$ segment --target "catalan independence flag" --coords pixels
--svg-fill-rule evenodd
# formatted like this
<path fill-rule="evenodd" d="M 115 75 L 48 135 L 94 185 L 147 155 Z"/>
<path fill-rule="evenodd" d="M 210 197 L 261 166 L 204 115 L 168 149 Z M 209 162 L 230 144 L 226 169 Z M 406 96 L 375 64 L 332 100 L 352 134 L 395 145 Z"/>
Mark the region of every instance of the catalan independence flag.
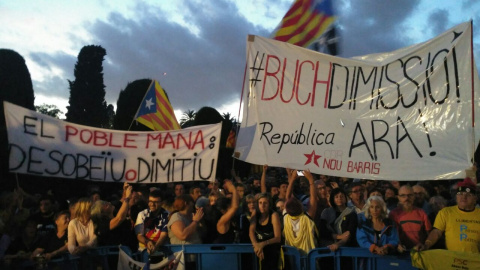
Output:
<path fill-rule="evenodd" d="M 164 90 L 160 85 L 158 81 L 152 79 L 152 81 L 139 108 L 135 117 L 136 120 L 146 126 L 153 130 L 175 130 L 180 128 L 172 107 L 168 99 Z"/>
<path fill-rule="evenodd" d="M 277 40 L 294 44 L 302 47 L 306 47 L 319 38 L 335 20 L 336 18 L 333 13 L 332 4 L 332 0 L 296 0 L 293 4 L 282 20 L 273 36 L 273 38 Z"/>

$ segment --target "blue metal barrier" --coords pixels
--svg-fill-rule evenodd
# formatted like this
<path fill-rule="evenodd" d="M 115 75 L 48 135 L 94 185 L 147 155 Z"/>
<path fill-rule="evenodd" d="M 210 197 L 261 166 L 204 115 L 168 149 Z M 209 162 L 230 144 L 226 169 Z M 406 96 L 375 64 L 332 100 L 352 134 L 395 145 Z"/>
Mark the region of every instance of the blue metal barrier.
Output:
<path fill-rule="evenodd" d="M 301 256 L 299 251 L 297 248 L 290 246 L 282 246 L 282 248 L 284 259 L 285 269 L 288 270 L 302 270 L 306 268 L 306 259 Z"/>
<path fill-rule="evenodd" d="M 320 248 L 310 251 L 307 257 L 308 269 L 332 269 L 332 267 L 318 262 L 321 258 L 333 257 L 334 269 L 348 269 L 371 270 L 375 270 L 379 269 L 386 270 L 396 270 L 400 269 L 405 270 L 417 269 L 412 266 L 409 253 L 398 255 L 386 255 L 382 256 L 371 253 L 368 249 L 343 247 L 335 252 L 331 252 L 328 248 Z"/>
<path fill-rule="evenodd" d="M 318 248 L 310 251 L 307 256 L 301 256 L 299 250 L 290 246 L 282 246 L 286 270 L 333 269 L 386 270 L 413 270 L 409 253 L 402 255 L 389 255 L 381 256 L 371 253 L 368 249 L 343 247 L 332 253 L 328 248 Z M 156 257 L 160 259 L 183 249 L 187 269 L 216 270 L 224 270 L 257 269 L 258 261 L 251 244 L 203 244 L 201 245 L 168 245 L 161 247 L 161 251 L 151 255 L 145 252 L 132 251 L 123 246 L 122 248 L 133 260 L 146 262 Z M 100 267 L 106 270 L 116 269 L 119 251 L 119 246 L 105 246 L 90 250 L 81 256 L 74 256 L 66 253 L 62 257 L 49 261 L 46 269 L 96 269 Z M 31 267 L 34 262 L 26 261 L 20 269 Z"/>
<path fill-rule="evenodd" d="M 190 263 L 192 268 L 194 264 L 196 269 L 207 270 L 221 270 L 219 269 L 232 270 L 248 269 L 257 270 L 257 258 L 254 252 L 252 245 L 248 244 L 230 244 L 226 245 L 218 244 L 203 244 L 199 245 L 167 245 L 166 248 L 173 252 L 184 250 L 186 264 Z M 190 269 L 187 265 L 187 269 Z"/>

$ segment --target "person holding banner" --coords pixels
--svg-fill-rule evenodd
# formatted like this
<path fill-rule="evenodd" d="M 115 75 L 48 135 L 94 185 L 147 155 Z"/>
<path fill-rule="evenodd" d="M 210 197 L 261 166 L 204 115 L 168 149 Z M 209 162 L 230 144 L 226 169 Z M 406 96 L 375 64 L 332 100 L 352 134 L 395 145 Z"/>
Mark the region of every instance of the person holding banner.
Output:
<path fill-rule="evenodd" d="M 91 209 L 92 203 L 89 198 L 80 198 L 76 204 L 75 209 L 75 218 L 70 221 L 68 227 L 68 251 L 73 255 L 78 255 L 83 253 L 88 249 L 96 247 L 97 243 L 97 237 L 94 230 L 94 225 L 91 219 Z"/>
<path fill-rule="evenodd" d="M 420 251 L 430 249 L 445 233 L 445 242 L 447 250 L 474 253 L 480 253 L 479 247 L 480 243 L 480 208 L 476 208 L 477 196 L 477 188 L 470 178 L 466 178 L 463 182 L 458 183 L 456 197 L 457 205 L 443 208 L 438 213 L 434 223 L 433 230 L 430 232 L 426 241 L 417 245 L 416 249 Z"/>

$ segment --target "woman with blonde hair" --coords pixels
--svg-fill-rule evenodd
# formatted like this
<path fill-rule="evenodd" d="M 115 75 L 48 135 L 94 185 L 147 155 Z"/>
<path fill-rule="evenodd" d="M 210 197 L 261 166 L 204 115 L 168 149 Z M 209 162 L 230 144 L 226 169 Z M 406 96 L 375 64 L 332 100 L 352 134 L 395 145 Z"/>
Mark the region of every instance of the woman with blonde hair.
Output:
<path fill-rule="evenodd" d="M 77 255 L 82 253 L 91 248 L 95 248 L 97 241 L 97 237 L 94 231 L 94 225 L 91 219 L 91 211 L 92 203 L 89 198 L 80 198 L 76 204 L 75 209 L 75 218 L 71 220 L 68 226 L 68 248 L 69 252 L 73 255 Z"/>
<path fill-rule="evenodd" d="M 387 208 L 383 199 L 379 196 L 371 196 L 367 201 L 363 209 L 363 213 L 359 215 L 359 224 L 357 230 L 357 241 L 360 247 L 367 248 L 373 253 L 380 255 L 385 255 L 395 250 L 399 243 L 399 238 L 397 230 L 394 226 L 393 221 L 387 217 Z"/>

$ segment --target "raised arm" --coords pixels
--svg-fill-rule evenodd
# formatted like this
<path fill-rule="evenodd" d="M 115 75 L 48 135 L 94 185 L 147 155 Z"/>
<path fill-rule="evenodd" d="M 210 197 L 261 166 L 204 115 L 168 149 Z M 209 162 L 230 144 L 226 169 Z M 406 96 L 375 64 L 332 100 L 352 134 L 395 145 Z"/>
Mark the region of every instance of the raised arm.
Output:
<path fill-rule="evenodd" d="M 314 184 L 314 178 L 310 171 L 309 170 L 305 170 L 304 172 L 304 176 L 306 177 L 309 182 L 310 199 L 309 200 L 310 208 L 309 206 L 308 213 L 309 215 L 312 219 L 316 217 L 315 216 L 317 208 L 317 203 L 318 199 L 316 195 L 316 192 Z"/>
<path fill-rule="evenodd" d="M 265 193 L 267 192 L 266 179 L 266 172 L 268 168 L 268 165 L 264 164 L 266 165 L 263 165 L 263 169 L 261 179 L 261 193 Z"/>
<path fill-rule="evenodd" d="M 186 241 L 197 229 L 198 224 L 203 217 L 204 213 L 202 208 L 198 208 L 192 219 L 192 222 L 187 226 L 180 220 L 177 221 L 173 223 L 170 227 L 170 228 L 172 232 L 178 239 L 182 241 Z"/>
<path fill-rule="evenodd" d="M 231 218 L 232 219 L 236 213 L 239 206 L 239 196 L 234 185 L 233 184 L 230 180 L 226 180 L 224 184 L 224 188 L 229 191 L 232 195 L 231 204 L 230 208 L 227 210 L 225 214 L 223 214 L 217 223 L 217 230 L 220 234 L 224 234 L 229 230 Z"/>
<path fill-rule="evenodd" d="M 288 177 L 288 185 L 286 195 L 286 200 L 290 199 L 292 197 L 293 193 L 293 185 L 294 181 L 298 178 L 297 171 L 292 169 L 286 168 Z"/>
<path fill-rule="evenodd" d="M 129 209 L 129 205 L 130 197 L 132 193 L 132 186 L 129 186 L 124 189 L 124 193 L 122 201 L 122 204 L 117 214 L 114 218 L 110 220 L 109 229 L 112 230 L 121 224 L 125 219 L 127 215 Z"/>

